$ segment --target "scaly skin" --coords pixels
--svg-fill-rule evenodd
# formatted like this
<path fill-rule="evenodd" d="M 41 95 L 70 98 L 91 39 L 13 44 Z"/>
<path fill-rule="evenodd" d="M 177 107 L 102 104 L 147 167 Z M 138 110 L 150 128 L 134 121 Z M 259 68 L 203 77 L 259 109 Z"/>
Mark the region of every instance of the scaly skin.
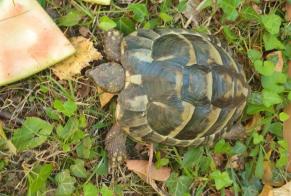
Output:
<path fill-rule="evenodd" d="M 118 164 L 120 164 L 124 162 L 125 159 L 126 161 L 127 155 L 126 146 L 125 144 L 126 140 L 126 136 L 124 132 L 122 131 L 121 131 L 120 127 L 116 122 L 115 126 L 114 124 L 108 133 L 107 133 L 105 141 L 105 148 L 108 153 L 108 155 L 110 163 L 111 168 L 114 168 L 118 166 Z"/>
<path fill-rule="evenodd" d="M 106 56 L 107 59 L 111 61 L 118 62 L 118 63 L 120 62 L 121 54 L 120 47 L 123 36 L 119 31 L 115 30 L 111 30 L 111 31 L 106 32 L 104 39 L 104 49 Z"/>

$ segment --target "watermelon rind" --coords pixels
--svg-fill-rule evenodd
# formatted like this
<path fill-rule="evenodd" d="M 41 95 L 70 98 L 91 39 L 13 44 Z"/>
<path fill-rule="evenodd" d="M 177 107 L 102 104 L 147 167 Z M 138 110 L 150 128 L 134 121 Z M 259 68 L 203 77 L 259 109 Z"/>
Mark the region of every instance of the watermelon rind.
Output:
<path fill-rule="evenodd" d="M 75 53 L 75 49 L 62 32 L 36 0 L 6 0 L 2 1 L 0 0 L 0 41 L 1 45 L 0 50 L 0 86 L 6 85 L 28 77 L 41 71 L 52 65 L 53 65 L 61 61 Z"/>

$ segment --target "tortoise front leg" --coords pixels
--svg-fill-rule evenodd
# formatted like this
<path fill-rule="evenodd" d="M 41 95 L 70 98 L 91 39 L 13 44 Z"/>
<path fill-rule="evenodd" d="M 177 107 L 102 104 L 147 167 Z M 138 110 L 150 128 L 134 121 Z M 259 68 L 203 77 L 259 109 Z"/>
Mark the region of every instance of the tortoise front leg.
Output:
<path fill-rule="evenodd" d="M 107 133 L 105 141 L 105 148 L 108 154 L 110 164 L 112 168 L 115 168 L 116 167 L 124 161 L 125 161 L 127 157 L 126 144 L 126 134 L 121 130 L 120 126 L 116 123 L 117 124 L 114 124 L 108 133 Z"/>

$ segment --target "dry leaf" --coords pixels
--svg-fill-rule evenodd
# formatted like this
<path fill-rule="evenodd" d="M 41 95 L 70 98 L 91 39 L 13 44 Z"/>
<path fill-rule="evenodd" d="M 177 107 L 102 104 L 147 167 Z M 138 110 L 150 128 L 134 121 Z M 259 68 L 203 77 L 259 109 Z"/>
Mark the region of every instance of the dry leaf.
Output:
<path fill-rule="evenodd" d="M 235 196 L 235 195 L 234 191 L 229 189 L 225 189 L 225 196 Z"/>
<path fill-rule="evenodd" d="M 278 60 L 275 66 L 274 70 L 278 72 L 282 72 L 284 62 L 283 59 L 282 51 L 275 51 L 273 52 L 269 54 L 268 54 L 267 58 L 269 58 L 273 56 L 277 56 Z"/>
<path fill-rule="evenodd" d="M 164 196 L 168 195 L 165 191 L 160 189 L 157 185 L 155 180 L 160 181 L 166 181 L 169 177 L 172 169 L 164 167 L 159 169 L 156 169 L 153 164 L 149 173 L 150 175 L 151 176 L 147 176 L 147 171 L 149 162 L 144 160 L 127 160 L 126 165 L 127 163 L 127 168 L 135 173 L 142 179 L 152 187 L 159 195 Z"/>
<path fill-rule="evenodd" d="M 79 30 L 79 32 L 82 36 L 87 38 L 90 34 L 91 33 L 89 29 L 90 28 L 84 27 L 80 27 Z"/>
<path fill-rule="evenodd" d="M 90 40 L 80 36 L 78 37 L 74 37 L 70 39 L 71 42 L 76 49 L 76 53 L 72 56 L 61 62 L 57 64 L 52 68 L 53 72 L 58 78 L 62 80 L 65 79 L 72 79 L 73 76 L 80 73 L 80 72 L 84 67 L 88 66 L 90 62 L 94 60 L 98 60 L 102 59 L 102 55 L 94 48 L 93 44 Z"/>
<path fill-rule="evenodd" d="M 238 169 L 242 169 L 243 165 L 241 163 L 240 156 L 238 155 L 234 155 L 230 157 L 227 163 L 227 167 L 226 165 L 227 168 Z"/>
<path fill-rule="evenodd" d="M 290 172 L 291 172 L 291 118 L 290 118 L 284 122 L 283 125 L 283 138 L 287 141 L 288 145 L 288 158 L 287 171 Z M 285 109 L 284 112 L 291 116 L 291 104 L 289 103 Z M 291 76 L 291 61 L 288 61 L 288 75 Z"/>
<path fill-rule="evenodd" d="M 265 185 L 264 186 L 262 192 L 258 195 L 261 196 L 273 196 L 273 190 L 271 189 L 273 189 L 271 185 L 267 184 Z"/>
<path fill-rule="evenodd" d="M 261 13 L 262 15 L 262 11 L 260 7 L 256 4 L 252 4 L 252 8 L 254 9 L 256 13 L 260 15 Z"/>
<path fill-rule="evenodd" d="M 192 22 L 193 22 L 196 27 L 198 25 L 198 21 L 200 20 L 199 16 L 199 12 L 200 12 L 197 8 L 198 5 L 200 4 L 201 0 L 189 0 L 188 2 L 187 0 L 186 7 L 185 11 L 183 11 L 183 15 L 189 20 L 186 23 L 185 27 L 187 27 L 191 21 Z"/>
<path fill-rule="evenodd" d="M 108 0 L 82 0 L 86 2 L 95 3 L 101 5 L 110 5 L 110 2 L 112 1 Z"/>
<path fill-rule="evenodd" d="M 170 195 L 168 194 L 164 191 L 160 189 L 156 183 L 156 181 L 152 179 L 147 179 L 147 177 L 139 173 L 136 173 L 138 176 L 150 185 L 151 185 L 152 188 L 161 196 L 166 196 Z"/>
<path fill-rule="evenodd" d="M 0 139 L 4 139 L 6 143 L 6 147 L 8 148 L 9 152 L 13 154 L 14 155 L 16 155 L 17 150 L 16 149 L 16 148 L 13 143 L 9 140 L 7 138 L 5 133 L 3 129 L 3 124 L 0 120 Z"/>
<path fill-rule="evenodd" d="M 101 88 L 97 87 L 97 91 L 99 95 L 99 100 L 101 105 L 101 109 L 102 108 L 108 104 L 115 95 L 107 92 L 104 92 Z"/>
<path fill-rule="evenodd" d="M 91 90 L 90 86 L 85 82 L 87 81 L 82 80 L 78 82 L 80 82 L 80 83 L 77 88 L 77 97 L 83 98 L 88 97 L 90 93 L 90 88 Z"/>
<path fill-rule="evenodd" d="M 272 196 L 290 196 L 291 194 L 291 182 L 289 182 L 283 186 L 279 188 L 274 188 L 272 194 Z"/>
<path fill-rule="evenodd" d="M 219 168 L 223 167 L 225 160 L 224 156 L 221 154 L 213 154 L 212 156 L 215 166 Z"/>
<path fill-rule="evenodd" d="M 144 177 L 148 177 L 147 174 L 147 170 L 149 162 L 144 160 L 127 160 L 126 163 L 127 168 L 135 173 Z M 167 167 L 163 167 L 159 169 L 157 169 L 153 164 L 149 172 L 149 178 L 153 180 L 162 181 L 164 182 L 165 181 L 169 178 L 171 171 L 171 169 Z"/>
<path fill-rule="evenodd" d="M 266 160 L 268 161 L 264 161 L 263 165 L 264 169 L 263 179 L 262 180 L 264 184 L 267 184 L 272 185 L 272 169 L 270 160 Z"/>
<path fill-rule="evenodd" d="M 287 1 L 286 6 L 286 20 L 290 22 L 291 22 L 291 3 L 288 3 Z"/>

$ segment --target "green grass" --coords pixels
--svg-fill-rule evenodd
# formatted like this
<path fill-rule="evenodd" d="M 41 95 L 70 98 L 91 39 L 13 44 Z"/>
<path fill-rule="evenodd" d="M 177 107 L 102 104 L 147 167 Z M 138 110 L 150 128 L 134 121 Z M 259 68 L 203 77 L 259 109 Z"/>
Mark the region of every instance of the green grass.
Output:
<path fill-rule="evenodd" d="M 80 27 L 88 28 L 91 32 L 90 37 L 98 49 L 102 51 L 102 31 L 115 28 L 127 34 L 138 28 L 171 27 L 184 27 L 217 36 L 233 53 L 238 62 L 243 65 L 252 90 L 245 113 L 241 121 L 249 126 L 253 116 L 259 116 L 248 130 L 245 139 L 234 141 L 219 140 L 213 147 L 186 148 L 188 149 L 157 145 L 154 156 L 155 166 L 170 166 L 173 172 L 169 180 L 163 184 L 171 195 L 188 195 L 215 194 L 256 195 L 263 189 L 264 163 L 270 163 L 272 168 L 272 185 L 280 185 L 289 180 L 285 167 L 287 160 L 286 142 L 282 138 L 283 121 L 289 116 L 281 112 L 291 98 L 291 82 L 286 73 L 287 61 L 291 58 L 290 47 L 287 43 L 291 33 L 290 22 L 285 21 L 285 1 L 235 0 L 218 0 L 216 4 L 211 4 L 209 0 L 204 0 L 200 7 L 201 11 L 192 22 L 185 15 L 187 1 L 176 2 L 168 0 L 158 3 L 154 1 L 140 1 L 140 3 L 132 3 L 128 6 L 112 2 L 112 6 L 97 6 L 77 0 L 67 1 L 46 0 L 41 1 L 56 22 L 68 36 L 78 35 Z M 154 190 L 137 176 L 123 167 L 109 174 L 107 157 L 104 148 L 104 136 L 114 121 L 115 100 L 108 106 L 102 109 L 98 101 L 98 95 L 93 85 L 83 74 L 70 81 L 58 81 L 49 69 L 26 80 L 0 88 L 0 110 L 10 114 L 11 120 L 4 120 L 4 131 L 7 137 L 17 147 L 17 156 L 7 149 L 7 141 L 0 136 L 0 193 L 4 195 L 71 195 L 79 195 L 83 193 L 94 195 L 99 192 L 104 195 L 117 195 L 137 193 L 141 195 L 154 195 Z M 273 71 L 278 58 L 266 56 L 271 51 L 283 51 L 284 66 L 282 74 Z M 259 7 L 261 14 L 254 11 L 253 4 Z M 22 126 L 16 124 L 17 120 L 25 120 Z"/>

